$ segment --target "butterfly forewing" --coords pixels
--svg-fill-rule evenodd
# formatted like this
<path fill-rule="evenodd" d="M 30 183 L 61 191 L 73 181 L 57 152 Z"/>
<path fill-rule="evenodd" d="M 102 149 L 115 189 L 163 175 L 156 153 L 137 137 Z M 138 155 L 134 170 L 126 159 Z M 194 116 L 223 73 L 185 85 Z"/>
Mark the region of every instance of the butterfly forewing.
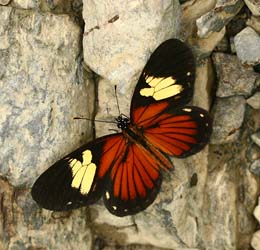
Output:
<path fill-rule="evenodd" d="M 131 114 L 134 122 L 138 124 L 138 120 L 135 116 L 135 114 L 139 108 L 144 109 L 149 107 L 149 105 L 162 102 L 172 105 L 176 107 L 186 104 L 191 100 L 193 93 L 193 88 L 195 77 L 195 61 L 192 52 L 188 46 L 179 40 L 175 39 L 169 39 L 161 44 L 153 53 L 145 66 L 136 86 L 132 100 L 131 107 Z"/>
<path fill-rule="evenodd" d="M 32 189 L 32 197 L 41 207 L 56 211 L 60 211 L 72 209 L 96 202 L 101 196 L 103 192 L 105 182 L 104 177 L 108 170 L 108 166 L 112 163 L 108 160 L 113 159 L 116 155 L 110 155 L 108 149 L 104 147 L 108 141 L 112 144 L 117 140 L 123 140 L 122 134 L 116 134 L 99 138 L 83 146 L 66 156 L 64 158 L 57 162 L 44 172 L 35 182 Z"/>

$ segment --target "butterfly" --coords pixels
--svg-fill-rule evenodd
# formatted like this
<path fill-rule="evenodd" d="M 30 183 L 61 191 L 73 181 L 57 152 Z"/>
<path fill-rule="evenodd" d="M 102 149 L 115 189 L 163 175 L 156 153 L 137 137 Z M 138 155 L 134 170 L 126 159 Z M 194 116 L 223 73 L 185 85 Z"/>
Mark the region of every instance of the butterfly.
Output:
<path fill-rule="evenodd" d="M 172 170 L 173 166 L 169 157 L 183 158 L 199 152 L 209 141 L 212 130 L 212 124 L 210 116 L 206 110 L 193 106 L 185 106 L 192 100 L 195 77 L 195 61 L 191 49 L 184 43 L 176 39 L 169 39 L 162 43 L 151 55 L 141 74 L 133 94 L 130 110 L 130 118 L 121 114 L 114 120 L 121 132 L 107 135 L 96 139 L 82 146 L 58 161 L 38 177 L 32 188 L 31 194 L 34 200 L 43 208 L 55 211 L 62 211 L 69 210 L 95 203 L 102 197 L 106 207 L 113 215 L 122 216 L 132 215 L 144 210 L 154 201 L 160 189 L 162 181 L 162 171 Z"/>

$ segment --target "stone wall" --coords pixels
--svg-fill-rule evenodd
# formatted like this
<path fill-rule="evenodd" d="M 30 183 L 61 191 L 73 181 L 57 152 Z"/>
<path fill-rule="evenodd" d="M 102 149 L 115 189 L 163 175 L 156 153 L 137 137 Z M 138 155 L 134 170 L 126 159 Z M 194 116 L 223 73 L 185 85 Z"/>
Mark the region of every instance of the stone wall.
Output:
<path fill-rule="evenodd" d="M 185 1 L 169 0 L 95 1 L 91 0 L 0 0 L 0 211 L 0 249 L 16 250 L 25 249 L 142 249 L 207 249 L 211 250 L 260 249 L 260 202 L 259 198 L 260 155 L 260 5 L 258 0 L 192 0 Z M 172 159 L 175 169 L 173 175 L 165 174 L 161 191 L 153 204 L 144 211 L 134 216 L 119 218 L 112 215 L 107 211 L 101 201 L 94 205 L 69 212 L 51 212 L 40 208 L 31 198 L 30 189 L 38 175 L 60 158 L 95 137 L 110 133 L 111 123 L 94 123 L 90 121 L 72 119 L 77 116 L 106 120 L 114 119 L 118 114 L 113 86 L 117 84 L 117 94 L 121 112 L 128 115 L 132 92 L 141 71 L 151 52 L 163 41 L 172 37 L 176 37 L 185 41 L 192 47 L 197 63 L 197 74 L 193 104 L 209 110 L 213 118 L 213 132 L 210 145 L 201 152 L 186 159 Z"/>

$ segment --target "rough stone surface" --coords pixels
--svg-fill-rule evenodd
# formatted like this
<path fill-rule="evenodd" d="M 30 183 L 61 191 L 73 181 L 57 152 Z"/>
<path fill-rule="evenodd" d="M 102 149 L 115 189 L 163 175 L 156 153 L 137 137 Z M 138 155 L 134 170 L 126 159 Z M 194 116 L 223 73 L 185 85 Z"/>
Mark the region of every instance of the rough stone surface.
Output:
<path fill-rule="evenodd" d="M 240 11 L 244 4 L 242 0 L 217 0 L 216 3 L 215 7 L 210 11 L 204 15 L 197 19 L 196 23 L 198 28 L 198 36 L 202 38 L 208 37 L 212 32 L 218 32 Z"/>
<path fill-rule="evenodd" d="M 258 221 L 260 224 L 260 196 L 258 200 L 258 205 L 254 210 L 254 215 L 255 217 Z"/>
<path fill-rule="evenodd" d="M 244 0 L 248 8 L 249 8 L 253 15 L 258 16 L 260 16 L 260 4 L 259 0 Z"/>
<path fill-rule="evenodd" d="M 206 38 L 199 38 L 193 39 L 191 43 L 194 47 L 194 52 L 197 56 L 198 57 L 198 61 L 205 58 L 208 58 L 219 42 L 223 39 L 226 32 L 226 28 L 224 27 L 223 29 L 218 32 L 213 32 Z"/>
<path fill-rule="evenodd" d="M 260 17 L 251 16 L 251 18 L 247 20 L 247 25 L 253 29 L 259 34 L 260 34 Z"/>
<path fill-rule="evenodd" d="M 12 3 L 14 7 L 26 9 L 34 9 L 39 7 L 41 3 L 41 0 L 13 0 Z"/>
<path fill-rule="evenodd" d="M 252 97 L 251 97 L 247 99 L 247 103 L 253 108 L 256 109 L 260 109 L 260 92 L 255 93 Z"/>
<path fill-rule="evenodd" d="M 211 138 L 211 143 L 216 144 L 226 143 L 236 141 L 238 138 L 241 126 L 243 121 L 245 109 L 245 99 L 239 95 L 235 97 L 221 98 L 218 97 L 213 109 L 214 115 L 213 128 L 213 132 Z"/>
<path fill-rule="evenodd" d="M 252 238 L 251 245 L 252 246 L 254 250 L 259 250 L 260 248 L 260 230 L 259 230 L 255 233 L 254 234 Z"/>
<path fill-rule="evenodd" d="M 0 5 L 6 5 L 10 3 L 12 1 L 10 0 L 0 0 Z"/>
<path fill-rule="evenodd" d="M 29 190 L 24 189 L 14 190 L 7 182 L 0 179 L 0 194 L 1 204 L 0 213 L 4 216 L 0 216 L 0 249 L 6 250 L 21 249 L 64 249 L 65 245 L 67 249 L 91 249 L 92 242 L 92 238 L 86 217 L 86 211 L 77 210 L 72 212 L 56 213 L 45 210 L 40 210 L 36 204 L 32 201 Z"/>
<path fill-rule="evenodd" d="M 260 131 L 256 133 L 255 132 L 252 136 L 251 134 L 251 138 L 255 144 L 257 144 L 260 148 Z"/>
<path fill-rule="evenodd" d="M 260 176 L 260 159 L 259 159 L 255 161 L 254 161 L 250 167 L 251 172 L 258 176 Z M 257 209 L 260 210 L 260 208 Z M 260 220 L 260 217 L 259 218 Z"/>
<path fill-rule="evenodd" d="M 84 46 L 84 56 L 86 64 L 95 72 L 104 78 L 119 86 L 119 92 L 128 93 L 129 89 L 128 87 L 133 79 L 140 71 L 151 52 L 163 41 L 176 35 L 176 25 L 179 19 L 179 8 L 178 1 L 162 0 L 159 5 L 157 0 L 149 1 L 149 4 L 145 4 L 141 1 L 114 1 L 110 0 L 105 2 L 88 1 L 84 6 L 83 15 L 85 21 Z M 136 84 L 134 80 L 132 87 Z"/>
<path fill-rule="evenodd" d="M 12 9 L 7 7 L 1 7 L 1 28 L 0 35 L 4 41 L 1 48 L 0 65 L 1 63 L 0 78 L 1 95 L 0 102 L 0 138 L 1 142 L 0 171 L 13 185 L 31 184 L 35 179 L 37 175 L 59 158 L 81 144 L 84 137 L 87 138 L 88 121 L 73 121 L 73 117 L 81 115 L 87 117 L 87 107 L 91 104 L 90 99 L 92 89 L 91 85 L 83 81 L 80 63 L 81 63 L 79 42 L 81 31 L 77 24 L 67 16 L 57 16 L 47 13 L 43 14 Z"/>
<path fill-rule="evenodd" d="M 254 87 L 257 75 L 252 69 L 244 67 L 240 62 L 236 56 L 223 53 L 213 53 L 213 59 L 217 75 L 218 81 L 218 86 L 216 94 L 219 97 L 225 97 L 237 95 L 242 95 L 246 96 L 250 95 Z"/>
<path fill-rule="evenodd" d="M 255 65 L 260 63 L 260 35 L 255 32 L 251 27 L 247 27 L 237 34 L 234 39 L 237 55 L 240 61 L 244 64 L 251 65 Z"/>

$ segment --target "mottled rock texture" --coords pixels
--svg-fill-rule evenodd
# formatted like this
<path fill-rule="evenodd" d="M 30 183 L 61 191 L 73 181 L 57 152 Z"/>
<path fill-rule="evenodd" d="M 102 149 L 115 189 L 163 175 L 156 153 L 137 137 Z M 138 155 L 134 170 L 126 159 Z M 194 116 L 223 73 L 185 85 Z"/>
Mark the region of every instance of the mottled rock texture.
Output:
<path fill-rule="evenodd" d="M 182 5 L 176 0 L 127 1 L 61 0 L 0 1 L 0 129 L 0 249 L 8 250 L 33 249 L 103 249 L 148 250 L 177 249 L 240 250 L 259 249 L 259 205 L 255 209 L 259 195 L 260 119 L 258 100 L 260 76 L 251 65 L 244 66 L 243 57 L 235 55 L 237 43 L 231 43 L 248 24 L 257 34 L 258 20 L 252 9 L 248 10 L 243 0 L 198 0 L 181 1 Z M 39 208 L 30 195 L 30 188 L 38 175 L 54 162 L 90 139 L 95 131 L 97 136 L 112 133 L 117 128 L 110 123 L 92 123 L 85 120 L 72 120 L 75 115 L 111 121 L 118 115 L 114 89 L 117 84 L 117 95 L 121 112 L 128 115 L 132 92 L 142 69 L 155 47 L 170 37 L 180 37 L 192 46 L 197 62 L 197 74 L 193 104 L 211 110 L 214 127 L 210 145 L 198 154 L 186 159 L 172 159 L 175 169 L 173 173 L 164 173 L 162 189 L 154 203 L 144 211 L 134 216 L 119 218 L 108 213 L 101 201 L 94 205 L 70 212 L 52 212 Z M 242 29 L 229 27 L 238 27 L 242 17 L 246 17 L 249 10 L 254 14 L 243 22 Z M 246 41 L 240 38 L 244 52 Z"/>

